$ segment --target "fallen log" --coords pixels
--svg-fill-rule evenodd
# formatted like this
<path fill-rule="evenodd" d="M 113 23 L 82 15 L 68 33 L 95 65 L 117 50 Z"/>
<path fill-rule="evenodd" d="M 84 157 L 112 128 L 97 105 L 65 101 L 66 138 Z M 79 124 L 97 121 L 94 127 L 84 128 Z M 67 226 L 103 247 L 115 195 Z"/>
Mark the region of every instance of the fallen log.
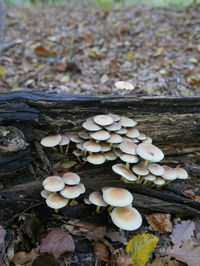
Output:
<path fill-rule="evenodd" d="M 4 189 L 0 191 L 0 205 L 2 206 L 6 201 L 11 206 L 15 202 L 25 202 L 24 207 L 32 201 L 36 201 L 41 200 L 39 193 L 41 186 L 41 180 L 48 175 L 51 171 L 52 164 L 61 159 L 58 155 L 42 148 L 39 142 L 42 137 L 60 132 L 76 132 L 80 130 L 83 122 L 89 117 L 102 113 L 115 113 L 133 118 L 138 122 L 138 129 L 152 138 L 155 144 L 159 146 L 167 156 L 165 160 L 173 162 L 175 157 L 178 163 L 189 166 L 192 162 L 191 157 L 189 163 L 187 158 L 200 151 L 200 144 L 199 140 L 200 134 L 200 97 L 195 96 L 190 97 L 140 96 L 124 95 L 126 96 L 114 95 L 110 96 L 74 95 L 68 95 L 48 94 L 40 92 L 34 92 L 22 91 L 24 92 L 0 93 L 0 181 L 3 185 Z M 200 203 L 192 199 L 186 198 L 182 192 L 191 187 L 200 188 L 200 183 L 196 178 L 195 181 L 179 182 L 177 188 L 170 191 L 170 184 L 162 189 L 151 189 L 144 186 L 139 186 L 124 184 L 122 186 L 128 188 L 135 196 L 135 206 L 146 210 L 168 212 L 176 214 L 198 216 L 200 211 Z M 110 165 L 109 164 L 101 169 L 99 167 L 87 166 L 82 169 L 77 170 L 80 174 L 86 187 L 90 190 L 94 190 L 99 189 L 103 186 L 121 186 L 117 176 L 112 174 Z"/>

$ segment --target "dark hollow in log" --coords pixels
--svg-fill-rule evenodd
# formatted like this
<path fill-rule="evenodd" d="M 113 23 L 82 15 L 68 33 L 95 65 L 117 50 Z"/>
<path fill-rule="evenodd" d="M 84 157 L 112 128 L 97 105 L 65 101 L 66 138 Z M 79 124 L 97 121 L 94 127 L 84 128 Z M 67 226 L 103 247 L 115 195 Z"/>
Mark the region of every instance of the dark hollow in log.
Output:
<path fill-rule="evenodd" d="M 42 148 L 39 142 L 42 137 L 60 132 L 76 132 L 81 130 L 81 125 L 87 118 L 98 114 L 107 113 L 115 113 L 132 118 L 138 122 L 138 129 L 152 138 L 155 144 L 159 146 L 167 156 L 167 162 L 175 158 L 181 164 L 187 162 L 188 169 L 197 169 L 189 165 L 192 161 L 188 162 L 189 157 L 200 150 L 200 97 L 182 97 L 148 96 L 143 95 L 137 96 L 127 95 L 123 96 L 117 95 L 111 96 L 67 95 L 49 94 L 37 92 L 20 91 L 22 92 L 0 93 L 0 147 L 3 146 L 3 151 L 0 149 L 0 181 L 5 187 L 0 193 L 0 204 L 2 207 L 6 201 L 11 206 L 15 202 L 24 202 L 28 204 L 40 200 L 39 191 L 41 188 L 41 181 L 33 181 L 37 179 L 41 180 L 49 174 L 51 165 L 61 158 L 50 151 Z M 118 177 L 111 172 L 111 168 L 109 164 L 102 169 L 98 167 L 91 167 L 87 166 L 79 171 L 84 183 L 89 189 L 94 190 L 99 189 L 103 186 L 122 186 L 128 188 L 135 196 L 135 206 L 146 210 L 168 212 L 181 215 L 190 215 L 199 216 L 200 208 L 200 203 L 194 200 L 184 197 L 184 190 L 194 187 L 200 188 L 199 181 L 195 181 L 179 182 L 178 187 L 170 191 L 170 185 L 162 189 L 152 189 L 141 186 L 122 184 L 118 181 Z M 8 145 L 8 139 L 13 137 L 13 132 L 19 132 L 16 149 Z"/>

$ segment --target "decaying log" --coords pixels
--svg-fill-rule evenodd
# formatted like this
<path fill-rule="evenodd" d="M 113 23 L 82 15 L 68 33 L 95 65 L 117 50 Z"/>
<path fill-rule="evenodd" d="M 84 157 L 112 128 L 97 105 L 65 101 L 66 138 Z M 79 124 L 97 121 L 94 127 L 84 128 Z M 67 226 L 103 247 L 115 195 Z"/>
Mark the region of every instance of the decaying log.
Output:
<path fill-rule="evenodd" d="M 138 129 L 152 138 L 155 144 L 159 146 L 167 156 L 167 161 L 177 156 L 177 160 L 181 164 L 180 157 L 190 168 L 190 163 L 186 157 L 200 151 L 200 97 L 195 96 L 189 97 L 141 96 L 118 95 L 110 96 L 72 95 L 62 95 L 23 91 L 25 92 L 0 93 L 0 123 L 1 127 L 0 140 L 0 181 L 5 187 L 0 193 L 0 204 L 2 207 L 5 202 L 12 205 L 14 201 L 28 203 L 40 200 L 39 192 L 41 188 L 41 180 L 51 172 L 50 165 L 61 159 L 48 150 L 42 149 L 39 142 L 41 138 L 49 134 L 54 134 L 60 132 L 76 132 L 80 130 L 83 122 L 89 117 L 102 113 L 115 113 L 133 118 L 138 122 Z M 110 164 L 102 168 L 91 166 L 87 166 L 77 170 L 80 174 L 84 183 L 89 190 L 99 189 L 103 186 L 120 186 L 127 187 L 135 196 L 135 206 L 147 210 L 168 212 L 183 215 L 191 215 L 198 216 L 200 212 L 200 203 L 184 197 L 184 190 L 193 186 L 200 188 L 199 182 L 191 183 L 179 182 L 179 190 L 173 193 L 166 187 L 162 189 L 153 189 L 140 186 L 121 184 L 118 177 L 112 173 Z M 16 150 L 10 150 L 10 140 L 16 140 L 16 132 L 18 132 Z"/>

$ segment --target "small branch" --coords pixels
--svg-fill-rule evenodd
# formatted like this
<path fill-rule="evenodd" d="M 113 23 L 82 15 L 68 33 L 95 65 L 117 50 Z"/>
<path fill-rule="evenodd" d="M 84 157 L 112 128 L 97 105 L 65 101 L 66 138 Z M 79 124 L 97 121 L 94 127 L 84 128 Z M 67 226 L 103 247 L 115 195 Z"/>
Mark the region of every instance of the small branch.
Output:
<path fill-rule="evenodd" d="M 19 39 L 8 43 L 0 44 L 0 54 L 6 51 L 6 50 L 10 50 L 8 49 L 12 48 L 17 45 L 22 43 L 22 40 Z"/>

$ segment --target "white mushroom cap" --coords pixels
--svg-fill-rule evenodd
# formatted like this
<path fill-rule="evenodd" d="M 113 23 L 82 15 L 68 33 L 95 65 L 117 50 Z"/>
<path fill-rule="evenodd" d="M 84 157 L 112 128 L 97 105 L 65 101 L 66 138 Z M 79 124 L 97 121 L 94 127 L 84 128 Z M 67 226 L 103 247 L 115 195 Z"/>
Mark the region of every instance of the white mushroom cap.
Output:
<path fill-rule="evenodd" d="M 123 140 L 123 143 L 125 141 L 129 142 L 133 142 L 133 139 L 126 136 L 122 136 Z"/>
<path fill-rule="evenodd" d="M 132 167 L 133 172 L 137 174 L 138 175 L 144 176 L 148 174 L 149 174 L 149 172 L 146 166 L 139 164 Z"/>
<path fill-rule="evenodd" d="M 130 128 L 130 130 L 129 128 L 126 134 L 127 137 L 133 138 L 137 138 L 140 134 L 141 133 L 137 130 L 139 129 L 134 128 Z"/>
<path fill-rule="evenodd" d="M 63 177 L 63 182 L 64 180 L 65 184 L 70 185 L 74 185 L 79 184 L 80 180 L 80 176 L 75 173 L 71 172 L 68 172 L 64 174 Z"/>
<path fill-rule="evenodd" d="M 110 136 L 110 138 L 106 141 L 109 143 L 117 143 L 115 144 L 120 143 L 123 141 L 123 138 L 119 135 L 115 133 L 111 133 Z"/>
<path fill-rule="evenodd" d="M 159 185 L 164 185 L 165 183 L 165 179 L 161 178 L 162 177 L 157 177 L 153 182 L 154 184 Z"/>
<path fill-rule="evenodd" d="M 137 163 L 139 161 L 139 157 L 135 155 L 127 154 L 121 154 L 120 157 L 121 160 L 128 163 Z"/>
<path fill-rule="evenodd" d="M 136 153 L 145 160 L 147 160 L 153 162 L 157 162 L 161 161 L 164 157 L 164 155 L 162 151 L 157 147 L 152 144 L 146 143 L 141 143 L 140 145 L 139 143 L 136 149 Z"/>
<path fill-rule="evenodd" d="M 125 207 L 121 208 L 115 207 L 110 214 L 112 220 L 114 224 L 118 227 L 123 230 L 127 230 L 129 231 L 138 229 L 142 224 L 142 217 L 138 211 L 135 208 L 131 207 Z"/>
<path fill-rule="evenodd" d="M 156 180 L 156 176 L 152 174 L 149 174 L 143 177 L 143 178 L 148 181 L 152 181 Z"/>
<path fill-rule="evenodd" d="M 101 150 L 101 146 L 100 144 L 95 142 L 96 141 L 87 141 L 83 143 L 83 148 L 88 151 L 91 152 L 100 152 Z"/>
<path fill-rule="evenodd" d="M 114 122 L 116 122 L 120 120 L 120 116 L 116 114 L 110 113 L 106 115 L 109 116 L 113 119 Z"/>
<path fill-rule="evenodd" d="M 90 139 L 90 137 L 88 133 L 83 131 L 79 132 L 78 133 L 79 137 L 81 137 L 81 138 L 86 140 L 89 139 Z"/>
<path fill-rule="evenodd" d="M 70 140 L 68 136 L 64 135 L 61 135 L 61 143 L 60 141 L 59 145 L 63 145 L 61 146 L 69 144 Z"/>
<path fill-rule="evenodd" d="M 87 157 L 87 161 L 91 163 L 92 164 L 96 165 L 103 164 L 105 161 L 105 157 L 102 155 L 98 153 L 94 154 L 92 154 L 88 156 Z"/>
<path fill-rule="evenodd" d="M 42 138 L 40 142 L 42 146 L 47 147 L 52 147 L 56 146 L 60 143 L 62 138 L 60 134 L 56 135 L 53 135 Z"/>
<path fill-rule="evenodd" d="M 175 180 L 177 178 L 177 174 L 175 170 L 172 168 L 167 166 L 163 166 L 164 170 L 164 174 L 161 176 L 166 180 Z"/>
<path fill-rule="evenodd" d="M 59 192 L 61 193 L 60 194 L 64 197 L 69 199 L 76 198 L 80 196 L 81 193 L 82 195 L 82 189 L 79 184 L 77 185 L 69 186 L 65 186 L 63 190 Z"/>
<path fill-rule="evenodd" d="M 55 193 L 53 193 L 49 195 L 46 200 L 46 204 L 50 207 L 54 209 L 59 209 L 64 207 L 68 204 L 69 200 L 70 199 L 65 198 L 59 194 Z"/>
<path fill-rule="evenodd" d="M 71 141 L 77 143 L 82 143 L 84 141 L 79 135 L 74 133 L 70 133 L 68 136 Z"/>
<path fill-rule="evenodd" d="M 44 189 L 45 190 L 40 191 L 42 192 L 40 193 L 42 197 L 46 199 L 51 193 L 52 193 L 54 192 L 50 192 Z"/>
<path fill-rule="evenodd" d="M 120 164 L 116 164 L 112 166 L 112 170 L 116 173 L 130 181 L 136 181 L 137 179 L 137 178 L 132 171 L 131 171 L 124 166 L 126 165 Z"/>
<path fill-rule="evenodd" d="M 81 194 L 85 193 L 86 189 L 84 185 L 85 184 L 79 183 L 78 186 L 80 186 L 81 192 Z"/>
<path fill-rule="evenodd" d="M 147 136 L 145 140 L 142 140 L 142 143 L 150 143 L 150 144 L 154 141 L 149 137 Z"/>
<path fill-rule="evenodd" d="M 118 122 L 122 125 L 120 126 L 127 127 L 134 127 L 137 123 L 137 122 L 130 118 L 126 117 L 121 117 L 120 121 Z"/>
<path fill-rule="evenodd" d="M 122 127 L 121 129 L 116 131 L 116 133 L 121 135 L 122 133 L 122 135 L 127 133 L 129 131 L 127 129 Z"/>
<path fill-rule="evenodd" d="M 109 205 L 104 201 L 102 193 L 100 192 L 94 191 L 96 192 L 92 192 L 89 196 L 89 201 L 93 204 L 97 206 L 103 206 L 101 207 L 106 206 Z"/>
<path fill-rule="evenodd" d="M 134 143 L 127 141 L 122 141 L 124 142 L 120 143 L 119 147 L 122 152 L 133 155 L 137 155 L 136 151 L 137 145 Z"/>
<path fill-rule="evenodd" d="M 64 183 L 63 179 L 59 176 L 50 176 L 48 177 L 44 180 L 42 184 L 43 184 L 45 190 L 52 192 L 56 192 L 62 190 L 64 187 Z"/>
<path fill-rule="evenodd" d="M 174 169 L 177 175 L 177 178 L 180 179 L 187 179 L 188 178 L 188 174 L 186 170 L 180 167 L 177 167 Z"/>
<path fill-rule="evenodd" d="M 114 121 L 112 117 L 107 115 L 97 115 L 93 117 L 93 121 L 97 124 L 102 126 L 106 126 L 111 125 Z"/>
<path fill-rule="evenodd" d="M 75 156 L 79 157 L 82 156 L 82 150 L 80 149 L 76 149 L 72 152 Z"/>
<path fill-rule="evenodd" d="M 120 157 L 121 156 L 123 152 L 118 148 L 115 148 L 113 152 L 114 152 L 117 157 Z"/>
<path fill-rule="evenodd" d="M 118 159 L 117 158 L 117 156 L 111 151 L 107 151 L 109 152 L 106 152 L 103 154 L 106 160 L 111 161 Z"/>
<path fill-rule="evenodd" d="M 111 150 L 111 146 L 107 143 L 106 142 L 102 142 L 100 143 L 101 147 L 101 151 L 104 152 L 106 152 Z"/>
<path fill-rule="evenodd" d="M 90 198 L 84 197 L 84 203 L 88 205 L 91 205 L 92 204 L 89 199 Z"/>
<path fill-rule="evenodd" d="M 92 118 L 90 118 L 86 120 L 87 121 L 82 124 L 82 125 L 86 130 L 93 131 L 97 131 L 103 129 L 101 127 L 94 122 Z"/>
<path fill-rule="evenodd" d="M 90 135 L 93 139 L 97 140 L 102 141 L 106 140 L 110 138 L 110 136 L 109 132 L 108 132 L 104 130 L 100 130 L 95 132 L 90 133 Z"/>
<path fill-rule="evenodd" d="M 115 122 L 114 121 L 111 125 L 104 127 L 107 129 L 105 130 L 112 131 L 117 131 L 121 129 L 121 125 L 119 123 Z"/>
<path fill-rule="evenodd" d="M 121 207 L 127 206 L 131 204 L 133 200 L 133 197 L 131 193 L 127 190 L 122 188 L 115 187 L 111 187 L 109 188 L 105 188 L 107 189 L 102 188 L 103 196 L 104 201 L 110 205 L 112 206 Z"/>
<path fill-rule="evenodd" d="M 115 83 L 115 87 L 118 89 L 124 90 L 122 89 L 129 90 L 134 90 L 134 86 L 130 83 L 125 81 L 119 81 Z"/>
<path fill-rule="evenodd" d="M 138 139 L 142 141 L 146 140 L 147 138 L 147 136 L 145 134 L 141 133 L 140 134 L 137 138 Z"/>
<path fill-rule="evenodd" d="M 147 167 L 150 172 L 154 175 L 160 176 L 164 174 L 164 169 L 161 165 L 157 164 L 149 164 L 148 167 Z"/>

